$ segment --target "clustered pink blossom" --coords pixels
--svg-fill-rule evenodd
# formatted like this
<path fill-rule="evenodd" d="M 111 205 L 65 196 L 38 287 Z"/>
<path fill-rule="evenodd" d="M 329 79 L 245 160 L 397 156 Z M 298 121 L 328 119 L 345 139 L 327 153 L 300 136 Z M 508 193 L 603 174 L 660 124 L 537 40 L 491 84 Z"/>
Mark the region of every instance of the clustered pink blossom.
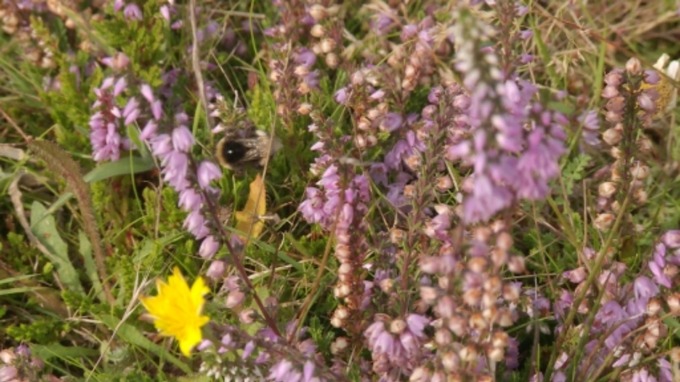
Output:
<path fill-rule="evenodd" d="M 135 97 L 130 97 L 124 102 L 119 101 L 128 86 L 126 76 L 119 77 L 109 77 L 104 80 L 99 88 L 94 89 L 97 99 L 91 107 L 97 111 L 90 117 L 90 139 L 92 146 L 94 160 L 99 162 L 120 159 L 121 150 L 128 150 L 131 146 L 130 140 L 121 136 L 120 131 L 123 127 L 133 124 L 140 115 L 139 103 Z"/>
<path fill-rule="evenodd" d="M 585 320 L 592 310 L 596 311 L 585 346 L 586 354 L 580 361 L 572 360 L 573 354 L 567 350 L 561 353 L 555 365 L 552 381 L 565 381 L 567 369 L 577 362 L 579 372 L 595 378 L 608 366 L 621 369 L 621 380 L 671 382 L 672 378 L 669 361 L 664 357 L 659 357 L 652 363 L 639 363 L 643 359 L 656 353 L 661 340 L 666 337 L 668 329 L 664 321 L 664 311 L 676 316 L 680 313 L 680 295 L 670 288 L 672 280 L 677 278 L 680 261 L 680 231 L 669 231 L 663 235 L 655 247 L 652 259 L 638 276 L 633 281 L 625 281 L 624 276 L 628 267 L 620 262 L 608 260 L 596 279 L 595 284 L 586 292 L 586 297 L 578 306 L 574 306 L 574 295 L 585 288 L 589 270 L 583 266 L 563 273 L 565 282 L 575 286 L 576 293 L 564 288 L 554 306 L 555 316 L 558 322 L 558 333 L 566 329 L 562 324 L 570 310 L 576 309 L 578 318 Z M 584 251 L 586 261 L 594 261 L 596 252 L 587 247 Z M 574 336 L 580 335 L 575 331 Z"/>
<path fill-rule="evenodd" d="M 470 138 L 450 147 L 447 154 L 450 160 L 459 160 L 473 168 L 473 174 L 462 184 L 466 194 L 463 203 L 463 214 L 465 222 L 474 223 L 487 220 L 500 211 L 507 208 L 523 199 L 538 200 L 545 198 L 550 190 L 548 182 L 559 174 L 559 158 L 565 150 L 564 143 L 565 136 L 564 125 L 569 121 L 558 112 L 545 110 L 541 103 L 534 100 L 538 90 L 532 84 L 503 73 L 498 66 L 499 59 L 493 50 L 481 47 L 480 41 L 493 37 L 495 31 L 489 26 L 474 20 L 467 14 L 462 14 L 455 25 L 454 30 L 457 45 L 456 68 L 463 76 L 463 84 L 469 93 L 470 101 L 467 113 L 471 131 Z"/>

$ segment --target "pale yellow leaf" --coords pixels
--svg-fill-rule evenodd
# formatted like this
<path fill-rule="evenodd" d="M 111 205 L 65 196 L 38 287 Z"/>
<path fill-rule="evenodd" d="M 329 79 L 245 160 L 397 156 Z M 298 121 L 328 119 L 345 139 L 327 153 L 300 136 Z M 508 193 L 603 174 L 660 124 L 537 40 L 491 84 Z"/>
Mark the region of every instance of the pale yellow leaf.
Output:
<path fill-rule="evenodd" d="M 266 213 L 266 193 L 262 177 L 258 174 L 254 180 L 250 183 L 249 190 L 249 195 L 246 203 L 242 211 L 236 211 L 235 215 L 236 223 L 236 229 L 242 238 L 250 237 L 257 238 L 262 232 L 264 224 L 259 217 Z"/>

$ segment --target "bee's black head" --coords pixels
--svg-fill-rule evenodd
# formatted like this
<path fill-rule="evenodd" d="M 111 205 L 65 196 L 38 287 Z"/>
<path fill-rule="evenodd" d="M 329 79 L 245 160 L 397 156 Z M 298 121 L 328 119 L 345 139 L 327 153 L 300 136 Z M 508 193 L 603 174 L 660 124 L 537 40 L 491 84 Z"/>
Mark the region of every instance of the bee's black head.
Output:
<path fill-rule="evenodd" d="M 245 145 L 238 141 L 227 141 L 222 146 L 222 156 L 224 161 L 230 163 L 236 163 L 242 160 L 245 156 L 248 149 Z"/>

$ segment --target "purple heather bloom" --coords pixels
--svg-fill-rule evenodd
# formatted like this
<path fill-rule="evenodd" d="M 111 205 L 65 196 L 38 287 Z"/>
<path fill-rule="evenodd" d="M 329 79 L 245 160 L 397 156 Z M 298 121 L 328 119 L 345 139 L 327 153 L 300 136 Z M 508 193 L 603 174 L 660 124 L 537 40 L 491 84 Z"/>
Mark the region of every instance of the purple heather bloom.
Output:
<path fill-rule="evenodd" d="M 303 372 L 302 381 L 305 382 L 310 382 L 317 381 L 319 380 L 314 378 L 315 364 L 311 361 L 307 360 L 309 361 L 306 361 L 303 367 Z"/>
<path fill-rule="evenodd" d="M 124 16 L 129 20 L 137 21 L 142 20 L 142 12 L 138 5 L 133 3 L 126 5 L 123 11 Z"/>
<path fill-rule="evenodd" d="M 514 370 L 519 367 L 519 341 L 513 337 L 508 338 L 508 346 L 506 350 L 505 357 L 505 364 L 508 369 Z"/>
<path fill-rule="evenodd" d="M 171 20 L 170 9 L 168 5 L 162 5 L 160 8 L 160 12 L 162 16 L 165 20 L 169 22 Z"/>
<path fill-rule="evenodd" d="M 595 318 L 594 329 L 604 324 L 604 328 L 612 329 L 604 342 L 608 349 L 612 350 L 622 342 L 624 336 L 631 330 L 627 324 L 629 317 L 628 313 L 615 301 L 608 301 L 597 313 Z"/>
<path fill-rule="evenodd" d="M 127 68 L 130 62 L 129 58 L 125 54 L 121 52 L 117 52 L 114 56 L 102 58 L 101 61 L 102 63 L 116 71 L 121 71 Z"/>
<path fill-rule="evenodd" d="M 210 161 L 203 161 L 198 165 L 197 176 L 198 182 L 200 187 L 204 189 L 208 188 L 211 181 L 217 179 L 221 178 L 222 174 L 219 166 L 214 163 Z"/>
<path fill-rule="evenodd" d="M 318 88 L 319 82 L 319 72 L 318 70 L 314 70 L 305 75 L 302 79 L 305 84 L 311 89 L 315 89 Z"/>
<path fill-rule="evenodd" d="M 242 357 L 242 359 L 247 359 L 252 353 L 255 350 L 256 346 L 254 342 L 253 341 L 249 341 L 245 346 L 243 350 Z"/>
<path fill-rule="evenodd" d="M 176 151 L 171 151 L 163 161 L 164 169 L 163 168 L 164 180 L 170 184 L 174 189 L 180 191 L 190 186 L 188 179 L 187 178 L 189 159 L 186 154 Z"/>
<path fill-rule="evenodd" d="M 535 56 L 527 53 L 523 53 L 520 56 L 520 60 L 518 61 L 522 64 L 527 64 L 532 62 L 535 60 Z"/>
<path fill-rule="evenodd" d="M 167 134 L 160 134 L 150 138 L 151 149 L 153 154 L 164 160 L 173 152 L 172 141 L 171 137 Z"/>
<path fill-rule="evenodd" d="M 218 260 L 214 260 L 210 265 L 207 271 L 206 272 L 206 276 L 214 280 L 217 280 L 222 278 L 224 274 L 226 267 L 226 263 L 225 265 L 224 261 Z"/>
<path fill-rule="evenodd" d="M 381 89 L 379 89 L 372 93 L 370 93 L 372 94 L 368 97 L 374 100 L 379 100 L 383 99 L 385 95 L 385 91 Z"/>
<path fill-rule="evenodd" d="M 297 65 L 301 65 L 310 70 L 314 65 L 316 61 L 316 55 L 311 50 L 306 48 L 301 48 L 294 56 L 294 60 Z"/>
<path fill-rule="evenodd" d="M 635 279 L 634 284 L 634 291 L 636 299 L 648 299 L 657 296 L 659 292 L 659 288 L 648 278 L 644 276 L 640 276 Z"/>
<path fill-rule="evenodd" d="M 5 366 L 0 367 L 0 381 L 5 382 L 10 382 L 23 380 L 20 378 L 18 369 L 14 366 L 9 365 L 5 365 Z"/>
<path fill-rule="evenodd" d="M 121 77 L 116 81 L 114 85 L 113 94 L 115 96 L 119 96 L 126 88 L 127 90 L 127 81 L 125 77 Z"/>
<path fill-rule="evenodd" d="M 474 174 L 474 187 L 468 197 L 464 199 L 463 207 L 465 220 L 471 222 L 488 220 L 497 212 L 510 206 L 513 200 L 512 195 L 507 189 L 496 185 L 488 176 L 481 174 Z"/>
<path fill-rule="evenodd" d="M 649 372 L 646 368 L 642 368 L 635 371 L 631 380 L 631 382 L 657 382 L 657 379 L 652 375 Z"/>
<path fill-rule="evenodd" d="M 412 38 L 415 37 L 418 32 L 418 28 L 416 25 L 412 24 L 408 24 L 404 26 L 403 25 L 402 31 L 400 35 L 400 38 L 402 42 L 406 42 Z"/>
<path fill-rule="evenodd" d="M 182 125 L 172 130 L 172 141 L 174 149 L 186 153 L 190 150 L 194 143 L 193 135 L 189 129 L 185 126 Z"/>
<path fill-rule="evenodd" d="M 562 291 L 557 301 L 555 301 L 554 306 L 555 315 L 560 319 L 564 319 L 568 313 L 568 310 L 573 308 L 574 301 L 573 296 L 570 292 L 566 291 Z"/>
<path fill-rule="evenodd" d="M 157 134 L 158 126 L 156 122 L 152 120 L 149 120 L 141 132 L 139 138 L 144 141 L 148 141 Z"/>
<path fill-rule="evenodd" d="M 645 69 L 644 80 L 645 82 L 650 85 L 655 85 L 659 82 L 660 78 L 659 74 L 656 70 L 650 69 L 646 70 Z"/>
<path fill-rule="evenodd" d="M 153 91 L 150 85 L 146 84 L 142 84 L 140 88 L 140 92 L 145 99 L 151 104 L 155 99 L 155 95 L 154 97 Z"/>
<path fill-rule="evenodd" d="M 385 115 L 379 126 L 381 130 L 385 131 L 392 132 L 398 129 L 402 126 L 403 119 L 400 113 L 390 112 Z"/>
<path fill-rule="evenodd" d="M 654 277 L 654 281 L 659 285 L 663 286 L 667 288 L 671 288 L 672 284 L 670 278 L 666 274 L 664 270 L 666 263 L 665 255 L 666 253 L 666 247 L 662 243 L 658 243 L 655 248 L 652 261 L 649 262 L 648 265 Z"/>
<path fill-rule="evenodd" d="M 583 125 L 583 129 L 582 134 L 584 141 L 587 145 L 593 146 L 597 146 L 600 144 L 599 135 L 600 123 L 597 111 L 593 110 L 588 110 L 583 113 L 578 117 L 578 121 Z"/>
<path fill-rule="evenodd" d="M 337 90 L 335 94 L 334 95 L 334 100 L 339 104 L 343 105 L 347 105 L 347 103 L 349 99 L 349 93 L 347 87 L 340 88 L 342 89 Z"/>
<path fill-rule="evenodd" d="M 214 236 L 210 235 L 205 238 L 201 244 L 199 250 L 199 254 L 202 258 L 207 259 L 212 258 L 219 248 L 220 244 L 218 240 Z"/>
<path fill-rule="evenodd" d="M 403 139 L 399 140 L 385 156 L 384 163 L 391 169 L 397 169 L 401 168 L 403 160 L 411 155 L 415 155 L 426 150 L 426 145 L 421 141 L 418 138 L 413 130 L 409 130 Z"/>
<path fill-rule="evenodd" d="M 272 366 L 268 378 L 270 380 L 280 382 L 298 382 L 301 376 L 299 372 L 295 370 L 293 364 L 289 361 L 285 359 L 282 359 Z"/>
<path fill-rule="evenodd" d="M 525 40 L 529 39 L 533 37 L 534 33 L 532 30 L 526 29 L 527 30 L 522 30 L 519 35 L 520 39 Z"/>
<path fill-rule="evenodd" d="M 184 222 L 183 227 L 199 240 L 207 236 L 210 232 L 206 224 L 205 218 L 200 211 L 196 210 L 190 212 L 187 216 Z"/>
<path fill-rule="evenodd" d="M 124 119 L 124 125 L 129 125 L 135 122 L 139 116 L 141 112 L 139 108 L 139 102 L 133 97 L 128 100 L 128 102 L 123 110 L 122 115 Z"/>
<path fill-rule="evenodd" d="M 664 245 L 673 249 L 678 248 L 680 247 L 680 230 L 672 230 L 667 232 L 662 236 L 661 241 L 662 241 Z"/>
<path fill-rule="evenodd" d="M 416 314 L 409 314 L 406 318 L 406 323 L 407 321 L 408 328 L 416 337 L 421 338 L 425 338 L 423 331 L 426 326 L 430 323 L 430 319 L 424 316 Z"/>
<path fill-rule="evenodd" d="M 179 192 L 179 200 L 178 205 L 183 209 L 187 211 L 195 210 L 202 207 L 203 202 L 203 198 L 194 188 L 190 187 L 183 190 Z"/>
<path fill-rule="evenodd" d="M 125 4 L 124 0 L 114 0 L 113 7 L 114 11 L 118 12 L 119 11 L 125 6 Z"/>
<path fill-rule="evenodd" d="M 673 382 L 673 375 L 671 363 L 667 359 L 663 358 L 658 358 L 658 362 L 659 382 Z"/>
<path fill-rule="evenodd" d="M 377 35 L 384 35 L 388 33 L 395 25 L 394 19 L 394 15 L 387 13 L 379 13 L 373 17 L 371 23 L 371 27 Z"/>
<path fill-rule="evenodd" d="M 299 209 L 303 216 L 308 222 L 315 223 L 322 223 L 327 217 L 323 209 L 324 202 L 323 194 L 320 190 L 314 187 L 308 187 L 306 190 L 306 198 L 300 205 Z"/>

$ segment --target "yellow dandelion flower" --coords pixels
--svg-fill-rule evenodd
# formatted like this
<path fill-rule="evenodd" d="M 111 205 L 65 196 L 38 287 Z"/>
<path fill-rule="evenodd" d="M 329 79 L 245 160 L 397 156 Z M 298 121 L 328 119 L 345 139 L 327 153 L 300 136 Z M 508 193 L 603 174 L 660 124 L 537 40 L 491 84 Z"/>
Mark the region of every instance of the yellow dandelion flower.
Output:
<path fill-rule="evenodd" d="M 180 349 L 185 356 L 189 356 L 191 349 L 202 340 L 201 328 L 209 321 L 209 317 L 201 314 L 204 303 L 204 297 L 209 291 L 202 278 L 198 277 L 190 289 L 179 268 L 175 267 L 172 275 L 168 278 L 168 282 L 157 280 L 157 286 L 158 292 L 157 296 L 140 298 L 142 303 L 154 320 L 154 325 L 161 335 L 175 338 L 179 341 Z"/>

